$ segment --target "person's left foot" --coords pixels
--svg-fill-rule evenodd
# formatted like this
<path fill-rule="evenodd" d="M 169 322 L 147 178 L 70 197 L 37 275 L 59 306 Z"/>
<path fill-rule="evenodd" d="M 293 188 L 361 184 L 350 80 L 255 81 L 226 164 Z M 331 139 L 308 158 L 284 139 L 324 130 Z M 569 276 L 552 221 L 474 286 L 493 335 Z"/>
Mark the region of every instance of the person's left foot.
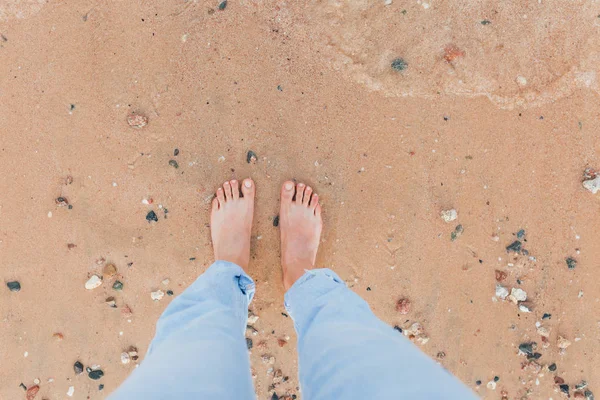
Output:
<path fill-rule="evenodd" d="M 250 241 L 254 207 L 255 184 L 249 177 L 242 182 L 241 195 L 238 181 L 232 180 L 224 183 L 222 187 L 217 189 L 216 196 L 212 203 L 211 220 L 211 231 L 215 260 L 223 260 L 237 264 L 246 271 L 249 263 L 250 253 Z"/>

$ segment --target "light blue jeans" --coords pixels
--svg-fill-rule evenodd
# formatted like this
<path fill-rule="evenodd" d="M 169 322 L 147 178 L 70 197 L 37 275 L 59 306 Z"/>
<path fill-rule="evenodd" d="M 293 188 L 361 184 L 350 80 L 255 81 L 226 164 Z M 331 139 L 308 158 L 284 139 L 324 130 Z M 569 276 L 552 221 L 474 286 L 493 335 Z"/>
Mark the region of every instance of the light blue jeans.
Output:
<path fill-rule="evenodd" d="M 407 399 L 476 399 L 475 395 L 459 381 L 424 354 L 404 336 L 377 318 L 371 311 L 367 303 L 347 287 L 335 273 L 328 269 L 315 269 L 305 273 L 285 294 L 285 306 L 294 323 L 298 338 L 299 373 L 302 400 Z M 245 339 L 248 307 L 255 293 L 254 281 L 238 266 L 230 262 L 217 261 L 165 309 L 157 324 L 156 334 L 142 363 L 108 399 L 183 399 L 248 400 L 256 398 L 251 377 L 249 357 Z"/>

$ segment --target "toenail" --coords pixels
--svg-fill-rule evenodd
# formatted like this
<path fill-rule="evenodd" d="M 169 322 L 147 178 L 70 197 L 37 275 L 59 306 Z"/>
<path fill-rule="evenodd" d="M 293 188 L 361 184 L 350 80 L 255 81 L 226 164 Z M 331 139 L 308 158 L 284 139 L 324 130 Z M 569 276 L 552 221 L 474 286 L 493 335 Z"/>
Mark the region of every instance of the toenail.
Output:
<path fill-rule="evenodd" d="M 251 188 L 252 184 L 250 180 L 246 180 L 244 183 L 244 186 L 247 188 Z"/>
<path fill-rule="evenodd" d="M 285 189 L 289 191 L 290 190 L 292 190 L 293 186 L 293 184 L 289 182 L 285 184 Z"/>

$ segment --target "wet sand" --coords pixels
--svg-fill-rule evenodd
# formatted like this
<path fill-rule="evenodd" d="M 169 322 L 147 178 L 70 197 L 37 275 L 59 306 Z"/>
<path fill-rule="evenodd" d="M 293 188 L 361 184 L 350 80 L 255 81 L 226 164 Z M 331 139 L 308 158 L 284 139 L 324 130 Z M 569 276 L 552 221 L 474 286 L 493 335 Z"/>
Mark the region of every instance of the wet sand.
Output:
<path fill-rule="evenodd" d="M 291 318 L 284 316 L 277 229 L 274 225 L 280 183 L 289 178 L 301 179 L 316 188 L 324 207 L 325 230 L 317 264 L 334 269 L 387 323 L 405 328 L 419 321 L 430 341 L 419 346 L 484 398 L 535 399 L 562 398 L 554 378 L 562 378 L 574 397 L 575 384 L 586 379 L 589 390 L 600 393 L 600 346 L 599 197 L 582 188 L 583 171 L 588 167 L 600 169 L 598 99 L 593 83 L 580 85 L 576 73 L 595 74 L 580 61 L 595 58 L 595 20 L 559 22 L 575 29 L 556 39 L 552 32 L 499 57 L 479 29 L 495 29 L 494 41 L 503 42 L 509 29 L 526 37 L 531 26 L 507 11 L 495 20 L 491 5 L 481 2 L 481 17 L 432 2 L 430 6 L 396 1 L 352 12 L 323 1 L 307 6 L 277 1 L 231 1 L 221 12 L 213 2 L 117 3 L 102 7 L 90 2 L 9 2 L 0 7 L 0 128 L 0 253 L 2 282 L 20 281 L 21 291 L 0 290 L 0 399 L 26 398 L 21 383 L 30 388 L 40 379 L 38 398 L 65 398 L 70 385 L 74 387 L 73 399 L 104 399 L 136 366 L 121 363 L 121 353 L 134 345 L 144 357 L 157 319 L 172 297 L 153 302 L 149 293 L 158 289 L 179 294 L 210 265 L 209 201 L 215 188 L 226 179 L 252 177 L 258 185 L 250 271 L 258 286 L 252 310 L 258 317 L 251 356 L 258 399 L 272 398 L 275 371 L 290 379 L 275 386 L 277 396 L 298 395 L 296 344 Z M 496 269 L 507 273 L 501 286 L 526 290 L 528 314 L 509 301 L 496 298 Z M 563 56 L 564 67 L 552 67 L 552 48 L 559 54 L 567 41 L 585 43 L 577 57 Z M 106 263 L 114 263 L 119 272 L 92 291 L 83 286 L 93 273 L 101 275 Z M 87 366 L 98 364 L 105 374 L 98 382 L 72 370 L 77 359 Z M 476 77 L 489 91 L 477 94 L 475 84 L 465 94 L 458 90 L 461 75 Z M 517 347 L 536 341 L 540 371 Z M 524 97 L 522 89 L 506 89 L 523 73 L 536 96 Z M 148 116 L 148 125 L 138 130 L 129 126 L 126 118 L 132 111 Z M 523 228 L 527 254 L 506 253 Z M 444 47 L 451 42 L 465 53 L 449 62 L 444 59 Z M 406 316 L 395 310 L 399 298 L 409 298 L 413 306 Z M 404 72 L 387 68 L 399 56 L 409 65 Z M 439 212 L 455 208 L 458 219 L 446 224 Z M 366 52 L 343 64 L 340 49 L 350 56 L 359 47 Z M 539 10 L 549 22 L 555 21 L 562 10 Z M 457 21 L 471 16 L 473 24 L 438 24 L 455 16 Z M 549 330 L 548 347 L 544 347 L 537 324 Z M 517 60 L 525 66 L 544 64 L 543 73 L 533 68 L 520 73 Z M 454 242 L 449 237 L 459 223 L 465 231 Z M 559 335 L 573 342 L 561 355 Z M 352 41 L 352 33 L 364 30 L 365 43 Z M 479 51 L 466 39 L 478 31 Z M 245 162 L 249 149 L 258 155 L 257 163 Z M 264 354 L 276 357 L 274 366 L 262 363 Z M 122 292 L 111 289 L 115 278 L 124 283 Z M 566 90 L 554 90 L 551 83 L 563 80 Z M 574 270 L 567 269 L 568 256 L 578 261 Z M 116 309 L 104 304 L 107 297 L 115 297 Z M 485 57 L 498 57 L 504 64 L 484 62 Z M 147 222 L 148 212 L 155 211 L 158 222 Z M 63 196 L 73 208 L 55 203 Z M 495 390 L 486 386 L 498 376 Z M 414 18 L 400 25 L 399 16 Z M 386 25 L 393 45 L 385 41 Z M 548 52 L 531 51 L 537 44 Z M 290 338 L 281 348 L 277 340 Z"/>

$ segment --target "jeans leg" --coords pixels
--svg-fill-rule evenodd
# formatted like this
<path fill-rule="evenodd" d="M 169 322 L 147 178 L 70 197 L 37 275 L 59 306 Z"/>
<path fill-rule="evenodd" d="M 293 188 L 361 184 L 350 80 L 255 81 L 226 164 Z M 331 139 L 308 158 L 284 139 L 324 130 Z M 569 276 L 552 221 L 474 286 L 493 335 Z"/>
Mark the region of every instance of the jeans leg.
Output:
<path fill-rule="evenodd" d="M 248 352 L 244 336 L 247 319 L 248 306 L 253 297 L 255 289 L 254 283 L 241 267 L 229 262 L 217 261 L 189 287 L 168 306 L 157 323 L 156 334 L 142 363 L 131 375 L 109 398 L 113 400 L 128 399 L 181 399 L 185 398 L 202 399 L 245 400 L 255 399 Z"/>
<path fill-rule="evenodd" d="M 293 320 L 298 337 L 299 369 L 302 398 L 307 400 L 346 399 L 455 399 L 465 400 L 478 398 L 467 387 L 423 353 L 401 334 L 377 318 L 363 299 L 349 289 L 334 272 L 328 269 L 315 269 L 305 273 L 285 294 L 285 306 Z"/>

